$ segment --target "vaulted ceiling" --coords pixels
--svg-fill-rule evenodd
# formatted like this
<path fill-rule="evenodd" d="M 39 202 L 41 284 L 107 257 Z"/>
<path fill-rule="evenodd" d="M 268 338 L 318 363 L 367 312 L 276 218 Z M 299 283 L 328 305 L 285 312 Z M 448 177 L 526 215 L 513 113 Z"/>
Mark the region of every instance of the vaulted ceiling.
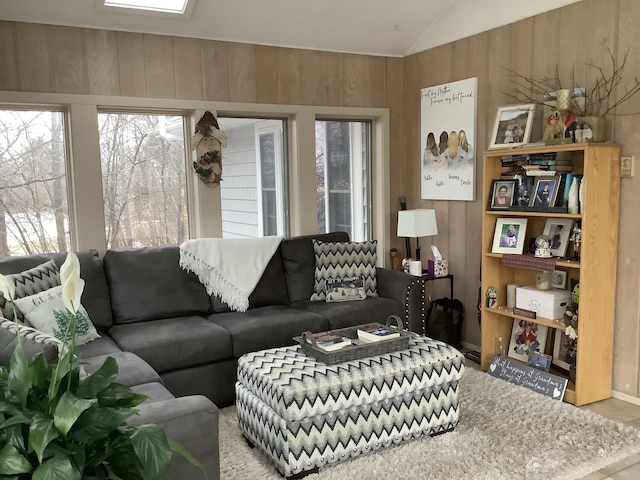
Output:
<path fill-rule="evenodd" d="M 103 6 L 103 0 L 0 0 L 0 19 L 18 21 L 170 35 L 287 47 L 401 57 L 485 31 L 581 0 L 380 0 L 189 0 L 195 3 L 190 13 L 184 17 L 169 14 L 137 13 L 128 9 L 108 9 Z"/>

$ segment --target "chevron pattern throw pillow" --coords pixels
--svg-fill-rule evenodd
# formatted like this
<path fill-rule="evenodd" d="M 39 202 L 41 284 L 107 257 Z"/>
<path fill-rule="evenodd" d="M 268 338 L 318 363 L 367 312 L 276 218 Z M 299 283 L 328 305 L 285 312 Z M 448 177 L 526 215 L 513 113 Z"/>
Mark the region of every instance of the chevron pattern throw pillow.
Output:
<path fill-rule="evenodd" d="M 326 297 L 326 280 L 360 276 L 364 278 L 366 296 L 377 297 L 376 265 L 377 257 L 376 253 L 377 245 L 377 240 L 362 242 L 324 242 L 313 240 L 315 259 L 315 269 L 314 292 L 309 300 L 316 301 L 324 301 Z"/>
<path fill-rule="evenodd" d="M 21 298 L 39 293 L 61 284 L 61 282 L 58 268 L 53 259 L 47 262 L 20 273 L 7 275 L 15 284 L 15 299 Z M 0 308 L 7 319 L 12 320 L 14 318 L 12 305 L 0 292 Z M 25 318 L 22 312 L 16 307 L 16 314 L 19 321 L 24 322 Z"/>

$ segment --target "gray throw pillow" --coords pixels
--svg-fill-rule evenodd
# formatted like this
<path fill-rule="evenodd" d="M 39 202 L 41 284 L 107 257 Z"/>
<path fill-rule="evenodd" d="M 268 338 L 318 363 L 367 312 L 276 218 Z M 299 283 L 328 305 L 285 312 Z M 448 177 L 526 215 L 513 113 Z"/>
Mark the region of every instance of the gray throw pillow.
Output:
<path fill-rule="evenodd" d="M 40 353 L 43 353 L 44 357 L 47 362 L 52 362 L 56 360 L 58 353 L 58 349 L 63 345 L 58 340 L 35 329 L 24 325 L 19 325 L 19 334 L 23 349 L 27 359 L 31 360 Z M 11 356 L 16 348 L 18 341 L 18 337 L 16 334 L 16 322 L 4 318 L 0 318 L 0 365 L 8 365 Z"/>
<path fill-rule="evenodd" d="M 49 261 L 25 271 L 15 274 L 5 275 L 8 279 L 13 280 L 15 287 L 15 293 L 14 298 L 17 299 L 36 294 L 57 286 L 61 285 L 61 282 L 58 268 L 53 259 Z M 0 292 L 0 309 L 8 320 L 14 320 L 14 311 L 12 307 L 12 302 L 8 301 Z M 25 318 L 22 312 L 16 306 L 16 312 L 17 318 L 20 322 L 24 322 Z"/>
<path fill-rule="evenodd" d="M 376 251 L 377 247 L 377 241 L 355 242 L 321 242 L 313 239 L 315 259 L 315 267 L 314 290 L 310 300 L 317 301 L 326 300 L 326 280 L 360 276 L 364 278 L 364 287 L 366 296 L 377 297 L 376 263 L 377 259 Z"/>

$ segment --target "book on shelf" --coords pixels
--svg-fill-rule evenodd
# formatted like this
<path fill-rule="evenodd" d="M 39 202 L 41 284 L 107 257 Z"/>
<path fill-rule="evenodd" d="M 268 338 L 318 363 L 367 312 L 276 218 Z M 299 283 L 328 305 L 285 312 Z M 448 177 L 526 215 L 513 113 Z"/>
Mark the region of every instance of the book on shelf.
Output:
<path fill-rule="evenodd" d="M 362 327 L 357 330 L 358 337 L 362 342 L 369 343 L 392 339 L 400 337 L 400 333 L 389 328 L 380 326 L 369 326 L 367 327 Z"/>
<path fill-rule="evenodd" d="M 312 335 L 315 340 L 318 347 L 326 351 L 333 351 L 338 350 L 351 345 L 352 343 L 351 339 L 341 336 L 330 333 L 331 332 L 324 332 L 316 333 Z"/>

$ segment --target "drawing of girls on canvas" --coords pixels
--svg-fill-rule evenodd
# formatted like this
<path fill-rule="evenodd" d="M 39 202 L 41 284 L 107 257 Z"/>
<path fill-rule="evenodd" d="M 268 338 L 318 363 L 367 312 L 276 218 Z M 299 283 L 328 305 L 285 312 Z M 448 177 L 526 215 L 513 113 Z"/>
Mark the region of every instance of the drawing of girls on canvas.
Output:
<path fill-rule="evenodd" d="M 426 144 L 425 149 L 423 155 L 423 167 L 427 170 L 433 170 L 434 159 L 436 159 L 440 154 L 436 143 L 435 136 L 433 132 L 429 132 L 427 136 Z"/>

